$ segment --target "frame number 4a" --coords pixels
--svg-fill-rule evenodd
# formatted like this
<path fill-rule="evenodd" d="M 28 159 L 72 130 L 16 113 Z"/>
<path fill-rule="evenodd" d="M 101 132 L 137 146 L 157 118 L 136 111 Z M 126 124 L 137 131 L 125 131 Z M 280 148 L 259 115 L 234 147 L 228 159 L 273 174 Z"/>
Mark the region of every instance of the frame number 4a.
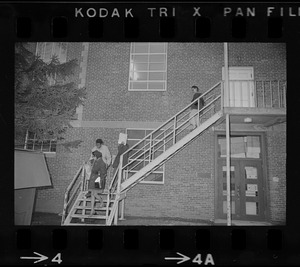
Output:
<path fill-rule="evenodd" d="M 209 265 L 207 264 L 215 265 L 213 258 L 211 254 L 207 254 L 204 261 L 204 265 Z M 200 265 L 203 263 L 202 256 L 201 254 L 197 254 L 195 258 L 191 261 L 194 263 L 196 263 Z"/>

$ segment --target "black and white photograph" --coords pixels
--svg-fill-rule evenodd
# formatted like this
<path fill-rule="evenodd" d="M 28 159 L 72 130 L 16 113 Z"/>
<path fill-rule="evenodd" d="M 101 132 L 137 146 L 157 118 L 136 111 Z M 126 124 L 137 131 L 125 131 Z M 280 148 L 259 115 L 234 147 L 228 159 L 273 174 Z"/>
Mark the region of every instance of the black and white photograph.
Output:
<path fill-rule="evenodd" d="M 263 226 L 286 225 L 286 120 L 287 64 L 285 43 L 231 42 L 20 42 L 15 44 L 15 74 L 14 78 L 15 102 L 14 225 L 102 226 L 129 225 L 141 226 L 164 225 L 173 226 Z"/>

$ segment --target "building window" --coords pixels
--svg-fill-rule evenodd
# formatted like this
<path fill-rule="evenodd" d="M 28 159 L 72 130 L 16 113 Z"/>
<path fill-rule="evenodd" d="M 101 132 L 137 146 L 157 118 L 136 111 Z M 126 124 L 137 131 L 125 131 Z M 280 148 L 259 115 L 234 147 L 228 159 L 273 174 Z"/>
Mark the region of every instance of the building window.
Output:
<path fill-rule="evenodd" d="M 35 134 L 31 132 L 27 131 L 25 141 L 24 149 L 36 151 L 49 152 L 55 153 L 56 151 L 57 142 L 56 139 L 51 139 L 37 140 L 36 138 L 36 134 Z"/>
<path fill-rule="evenodd" d="M 67 58 L 67 43 L 61 42 L 38 42 L 36 48 L 36 55 L 40 56 L 40 57 L 45 63 L 49 63 L 54 55 L 55 56 L 58 58 L 58 59 L 60 63 L 65 63 Z"/>
<path fill-rule="evenodd" d="M 150 129 L 126 129 L 127 135 L 129 148 L 133 148 L 129 153 L 129 158 L 128 162 L 129 164 L 128 177 L 129 177 L 136 173 L 150 162 L 150 156 L 152 160 L 157 157 L 165 151 L 165 146 L 163 142 L 163 132 L 159 132 L 155 134 L 156 138 L 154 143 L 152 140 L 152 153 L 149 153 L 150 143 L 150 138 L 148 138 L 143 142 L 136 147 L 133 146 L 154 130 Z M 165 174 L 164 165 L 162 166 L 147 176 L 141 183 L 154 184 L 164 184 L 164 178 Z"/>
<path fill-rule="evenodd" d="M 247 135 L 249 136 L 234 136 L 230 138 L 230 144 L 231 157 L 234 158 L 261 158 L 261 147 L 260 136 L 251 136 Z M 218 139 L 218 153 L 219 157 L 226 157 L 226 137 L 224 136 L 219 136 Z"/>
<path fill-rule="evenodd" d="M 130 58 L 129 85 L 129 91 L 166 91 L 167 71 L 167 43 L 131 43 Z"/>
<path fill-rule="evenodd" d="M 65 63 L 67 59 L 67 43 L 59 42 L 38 42 L 36 48 L 36 55 L 40 57 L 40 59 L 44 61 L 46 63 L 50 63 L 53 57 L 57 58 L 60 64 Z M 49 77 L 49 84 L 53 86 L 56 82 L 56 75 L 53 77 Z"/>
<path fill-rule="evenodd" d="M 67 43 L 59 42 L 38 42 L 36 46 L 36 50 L 35 54 L 42 60 L 46 63 L 50 63 L 53 57 L 56 56 L 60 64 L 65 63 L 67 59 Z M 24 149 L 29 150 L 40 151 L 48 153 L 56 153 L 57 139 L 51 139 L 37 140 L 36 134 L 29 131 L 27 131 L 25 139 Z M 56 76 L 54 77 L 49 77 L 49 84 L 53 86 L 56 82 Z"/>

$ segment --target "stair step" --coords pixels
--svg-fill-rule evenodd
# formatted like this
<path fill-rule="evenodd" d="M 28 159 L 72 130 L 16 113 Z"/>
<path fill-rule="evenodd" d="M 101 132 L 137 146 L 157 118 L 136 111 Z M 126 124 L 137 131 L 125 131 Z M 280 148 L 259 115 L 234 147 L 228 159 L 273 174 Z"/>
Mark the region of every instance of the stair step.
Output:
<path fill-rule="evenodd" d="M 90 203 L 91 199 L 89 196 L 89 198 L 83 197 L 79 197 L 78 200 L 83 201 L 89 201 Z M 105 198 L 103 198 L 103 202 L 107 202 L 107 199 Z M 115 199 L 110 199 L 110 202 L 114 202 Z M 99 200 L 95 199 L 95 202 L 99 202 Z"/>
<path fill-rule="evenodd" d="M 91 205 L 91 201 L 87 200 L 89 201 L 85 201 L 85 206 L 83 200 L 78 200 L 78 203 L 77 201 L 76 206 L 81 207 L 83 207 L 83 205 L 86 207 L 90 207 Z M 109 207 L 113 205 L 114 201 L 112 201 L 109 203 Z M 107 206 L 107 202 L 104 202 L 104 206 L 102 207 L 106 208 Z M 96 203 L 95 201 L 95 206 L 99 206 L 97 204 L 101 202 L 98 201 Z M 87 205 L 88 204 L 90 205 Z"/>
<path fill-rule="evenodd" d="M 103 193 L 99 193 L 97 194 L 104 195 L 108 195 L 109 193 L 110 192 L 101 192 Z M 89 192 L 87 191 L 82 191 L 80 192 L 84 195 Z M 112 195 L 116 195 L 116 193 L 110 193 L 111 196 Z"/>
<path fill-rule="evenodd" d="M 106 219 L 106 216 L 104 215 L 86 215 L 78 214 L 74 214 L 73 213 L 72 218 L 76 218 L 89 219 Z"/>
<path fill-rule="evenodd" d="M 74 205 L 74 209 L 87 210 L 91 210 L 91 207 L 89 206 L 80 206 L 76 205 L 75 207 Z M 98 207 L 94 207 L 94 210 L 98 211 L 96 210 L 102 211 L 106 211 L 106 207 L 100 207 L 102 208 Z M 109 210 L 111 210 L 111 207 L 109 207 Z"/>
<path fill-rule="evenodd" d="M 91 197 L 87 197 L 84 195 L 79 196 L 80 199 L 89 199 L 90 201 Z M 107 198 L 107 196 L 104 196 L 100 194 L 101 198 L 104 200 L 108 199 Z M 110 200 L 114 200 L 115 198 L 115 196 L 111 196 L 110 199 Z"/>
<path fill-rule="evenodd" d="M 93 224 L 91 223 L 68 223 L 70 224 L 65 224 L 62 226 L 103 226 L 106 224 L 102 224 L 96 223 L 98 224 L 94 223 Z"/>

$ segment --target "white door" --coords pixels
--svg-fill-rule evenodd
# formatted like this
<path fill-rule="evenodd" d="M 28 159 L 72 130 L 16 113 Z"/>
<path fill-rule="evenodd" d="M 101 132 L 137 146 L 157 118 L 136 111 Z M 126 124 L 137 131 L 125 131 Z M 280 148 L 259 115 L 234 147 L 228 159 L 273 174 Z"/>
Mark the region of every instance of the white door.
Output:
<path fill-rule="evenodd" d="M 255 107 L 254 83 L 253 67 L 229 67 L 229 102 L 228 99 L 228 93 L 225 88 L 224 92 L 224 106 L 235 107 Z M 224 66 L 222 69 L 222 79 L 224 82 Z"/>

